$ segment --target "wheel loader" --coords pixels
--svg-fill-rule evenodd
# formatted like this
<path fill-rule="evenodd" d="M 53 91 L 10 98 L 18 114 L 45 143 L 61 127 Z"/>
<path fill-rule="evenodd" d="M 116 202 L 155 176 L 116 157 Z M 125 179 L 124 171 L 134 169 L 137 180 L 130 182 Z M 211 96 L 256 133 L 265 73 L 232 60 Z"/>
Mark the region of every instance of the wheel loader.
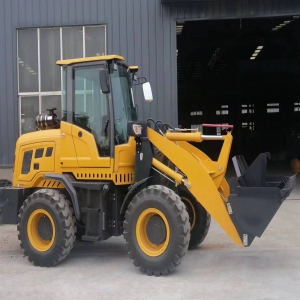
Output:
<path fill-rule="evenodd" d="M 124 236 L 129 257 L 133 260 L 133 264 L 146 274 L 158 276 L 167 274 L 180 264 L 188 249 L 197 248 L 207 236 L 212 216 L 234 243 L 244 247 L 250 246 L 255 237 L 261 236 L 284 200 L 288 197 L 296 183 L 296 176 L 267 176 L 266 171 L 269 153 L 261 153 L 250 166 L 241 155 L 232 158 L 237 175 L 228 182 L 225 178 L 233 136 L 233 126 L 206 124 L 202 126 L 221 127 L 227 131 L 222 135 L 206 135 L 195 129 L 180 129 L 153 119 L 143 120 L 138 119 L 138 107 L 134 100 L 133 85 L 142 86 L 146 102 L 151 102 L 153 98 L 150 83 L 143 77 L 137 77 L 138 67 L 126 65 L 122 56 L 110 55 L 57 61 L 57 65 L 63 68 L 63 79 L 61 116 L 57 117 L 56 108 L 49 107 L 48 113 L 36 116 L 37 131 L 21 135 L 16 142 L 14 166 L 12 183 L 3 185 L 0 189 L 0 224 L 17 224 L 18 237 L 25 256 L 36 266 L 49 267 L 59 264 L 68 256 L 76 240 L 96 242 L 115 236 Z M 211 160 L 207 155 L 192 144 L 206 140 L 223 141 L 222 147 L 217 161 Z"/>

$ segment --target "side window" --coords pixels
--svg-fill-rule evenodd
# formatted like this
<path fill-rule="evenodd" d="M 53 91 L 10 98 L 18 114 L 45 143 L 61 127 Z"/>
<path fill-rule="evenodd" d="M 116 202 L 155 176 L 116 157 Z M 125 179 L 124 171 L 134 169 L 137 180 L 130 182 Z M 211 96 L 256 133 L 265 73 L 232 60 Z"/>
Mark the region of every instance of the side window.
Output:
<path fill-rule="evenodd" d="M 23 160 L 22 164 L 22 168 L 21 173 L 24 174 L 28 174 L 30 171 L 32 158 L 33 152 L 31 149 L 30 151 L 28 151 L 24 152 Z"/>
<path fill-rule="evenodd" d="M 108 95 L 101 92 L 99 75 L 100 67 L 87 67 L 75 69 L 75 78 L 74 103 L 73 122 L 78 126 L 90 132 L 94 136 L 100 156 L 110 156 L 109 123 L 109 108 Z"/>
<path fill-rule="evenodd" d="M 53 152 L 53 147 L 48 147 L 46 151 L 46 155 L 44 156 L 48 157 L 51 157 Z"/>
<path fill-rule="evenodd" d="M 45 148 L 40 148 L 36 150 L 35 153 L 35 158 L 39 158 L 43 157 L 44 149 Z"/>

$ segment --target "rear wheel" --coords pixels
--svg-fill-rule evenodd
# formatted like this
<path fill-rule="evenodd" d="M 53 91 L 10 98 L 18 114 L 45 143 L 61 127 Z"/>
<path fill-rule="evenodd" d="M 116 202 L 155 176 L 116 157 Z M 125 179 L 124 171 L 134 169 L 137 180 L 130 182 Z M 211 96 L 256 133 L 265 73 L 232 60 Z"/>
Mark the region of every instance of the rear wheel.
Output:
<path fill-rule="evenodd" d="M 197 248 L 204 240 L 207 235 L 210 225 L 211 221 L 211 217 L 209 213 L 205 209 L 190 193 L 186 192 L 181 192 L 180 195 L 182 201 L 185 205 L 189 215 L 189 219 L 191 228 L 191 238 L 189 244 L 189 250 Z"/>
<path fill-rule="evenodd" d="M 17 228 L 19 233 L 18 237 L 21 242 L 20 245 L 23 250 L 25 256 L 28 256 L 29 261 L 34 263 L 35 266 L 48 267 L 53 266 L 63 261 L 67 256 L 73 247 L 76 229 L 72 211 L 70 206 L 64 195 L 57 191 L 48 189 L 44 189 L 36 192 L 29 196 L 25 201 L 23 205 L 20 209 Z"/>
<path fill-rule="evenodd" d="M 161 186 L 149 186 L 137 194 L 133 199 L 129 205 L 125 215 L 124 228 L 124 235 L 129 256 L 132 259 L 135 266 L 140 268 L 140 271 L 149 275 L 159 276 L 168 274 L 180 263 L 187 250 L 190 237 L 190 226 L 188 218 L 188 214 L 178 195 L 168 188 Z"/>
<path fill-rule="evenodd" d="M 66 200 L 69 206 L 72 213 L 72 216 L 75 224 L 76 230 L 75 234 L 76 240 L 81 241 L 82 241 L 82 236 L 85 235 L 85 226 L 84 222 L 80 220 L 78 221 L 77 221 L 74 210 L 73 206 L 70 200 Z"/>

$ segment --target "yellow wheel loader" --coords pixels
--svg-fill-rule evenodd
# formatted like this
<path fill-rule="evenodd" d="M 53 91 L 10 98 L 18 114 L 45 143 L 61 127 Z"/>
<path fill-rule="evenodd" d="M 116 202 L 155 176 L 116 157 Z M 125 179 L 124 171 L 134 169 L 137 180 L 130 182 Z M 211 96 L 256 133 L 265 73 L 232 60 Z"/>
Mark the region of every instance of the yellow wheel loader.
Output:
<path fill-rule="evenodd" d="M 291 193 L 296 181 L 296 177 L 266 176 L 268 153 L 261 153 L 252 164 L 248 165 L 242 156 L 234 156 L 233 161 L 237 175 L 227 183 L 225 177 L 232 141 L 232 126 L 203 124 L 206 126 L 225 126 L 228 132 L 223 136 L 205 135 L 196 130 L 175 128 L 160 121 L 137 119 L 138 110 L 134 100 L 132 86 L 141 84 L 146 101 L 152 101 L 151 86 L 145 79 L 137 77 L 138 68 L 125 65 L 123 57 L 115 55 L 57 61 L 58 65 L 63 67 L 63 81 L 61 118 L 57 117 L 56 108 L 49 108 L 48 113 L 36 116 L 37 131 L 20 136 L 16 143 L 13 182 L 3 180 L 0 190 L 0 224 L 17 224 L 18 237 L 25 256 L 36 266 L 49 267 L 62 262 L 70 253 L 76 239 L 95 242 L 115 236 L 124 236 L 128 253 L 135 266 L 148 275 L 158 276 L 168 274 L 178 266 L 188 250 L 199 246 L 205 238 L 209 229 L 211 216 L 237 245 L 249 247 L 254 238 L 261 236 L 283 201 Z M 189 142 L 200 142 L 204 140 L 218 140 L 223 142 L 218 160 L 214 161 Z"/>

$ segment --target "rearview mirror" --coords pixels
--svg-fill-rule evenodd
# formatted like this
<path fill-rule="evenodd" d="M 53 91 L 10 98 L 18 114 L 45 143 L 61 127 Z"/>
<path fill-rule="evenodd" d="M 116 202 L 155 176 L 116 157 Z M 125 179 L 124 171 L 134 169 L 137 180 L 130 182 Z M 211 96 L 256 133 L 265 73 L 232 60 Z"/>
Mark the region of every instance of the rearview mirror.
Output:
<path fill-rule="evenodd" d="M 143 84 L 147 82 L 147 79 L 144 77 L 137 77 L 136 74 L 134 74 L 134 78 L 132 79 L 137 83 L 132 84 L 135 85 L 139 85 Z"/>
<path fill-rule="evenodd" d="M 103 94 L 107 94 L 110 93 L 110 90 L 108 78 L 108 74 L 106 69 L 100 69 L 100 84 L 101 90 Z"/>
<path fill-rule="evenodd" d="M 147 82 L 143 84 L 143 89 L 144 97 L 146 102 L 150 102 L 153 101 L 153 98 L 151 86 L 149 82 Z"/>

